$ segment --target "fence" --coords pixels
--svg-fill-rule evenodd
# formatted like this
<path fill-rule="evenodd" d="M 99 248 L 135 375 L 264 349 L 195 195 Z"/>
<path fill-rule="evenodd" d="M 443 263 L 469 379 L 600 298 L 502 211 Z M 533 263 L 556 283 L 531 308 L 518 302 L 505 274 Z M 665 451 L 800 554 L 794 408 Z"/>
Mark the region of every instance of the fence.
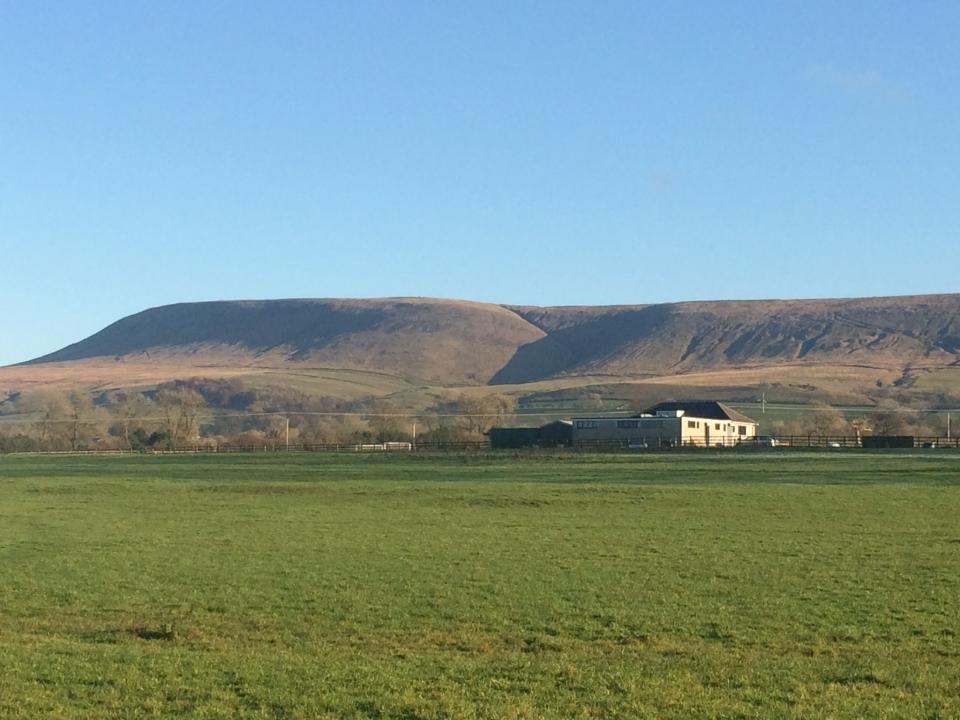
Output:
<path fill-rule="evenodd" d="M 291 452 L 344 453 L 373 453 L 392 454 L 416 452 L 480 451 L 490 449 L 489 440 L 473 441 L 429 442 L 415 444 L 406 442 L 364 443 L 292 443 L 288 445 L 283 443 L 249 444 L 191 444 L 165 448 L 147 448 L 142 450 L 128 449 L 97 449 L 83 448 L 75 450 L 41 450 L 7 451 L 7 454 L 46 454 L 50 455 L 85 454 L 125 455 L 134 454 L 209 454 L 232 453 L 280 453 Z M 0 455 L 5 453 L 0 449 Z"/>
<path fill-rule="evenodd" d="M 810 435 L 766 436 L 745 439 L 735 438 L 722 438 L 712 442 L 708 445 L 701 440 L 689 441 L 679 445 L 670 442 L 610 440 L 581 440 L 574 445 L 576 450 L 598 452 L 660 450 L 691 450 L 712 448 L 738 450 L 754 450 L 774 448 L 839 449 L 848 448 L 883 449 L 921 448 L 928 449 L 960 449 L 960 437 L 920 436 L 866 436 L 862 438 L 854 436 L 822 436 Z M 871 439 L 890 442 L 871 443 Z"/>
<path fill-rule="evenodd" d="M 960 449 L 960 438 L 956 437 L 924 436 L 892 436 L 888 438 L 881 436 L 865 436 L 861 438 L 854 436 L 826 436 L 807 435 L 803 436 L 777 436 L 772 439 L 772 444 L 779 447 L 816 448 L 866 448 L 881 449 L 904 448 L 947 449 L 946 448 Z M 887 439 L 898 442 L 883 443 Z M 871 444 L 870 440 L 882 442 Z"/>
<path fill-rule="evenodd" d="M 305 443 L 240 445 L 236 444 L 201 444 L 143 450 L 99 449 L 9 451 L 0 450 L 0 454 L 101 454 L 116 455 L 139 454 L 207 454 L 242 453 L 333 453 L 402 454 L 432 452 L 516 452 L 517 449 L 493 449 L 488 439 L 477 441 L 361 444 L 337 443 L 309 444 Z M 539 448 L 532 446 L 526 450 L 593 452 L 693 451 L 709 449 L 724 449 L 732 451 L 751 451 L 767 449 L 869 449 L 869 444 L 854 436 L 827 436 L 805 435 L 767 437 L 737 441 L 719 441 L 709 446 L 694 443 L 677 446 L 665 444 L 654 446 L 636 442 L 591 440 L 578 442 L 572 447 L 554 446 Z M 910 443 L 894 447 L 932 449 L 960 449 L 960 437 L 906 436 Z"/>

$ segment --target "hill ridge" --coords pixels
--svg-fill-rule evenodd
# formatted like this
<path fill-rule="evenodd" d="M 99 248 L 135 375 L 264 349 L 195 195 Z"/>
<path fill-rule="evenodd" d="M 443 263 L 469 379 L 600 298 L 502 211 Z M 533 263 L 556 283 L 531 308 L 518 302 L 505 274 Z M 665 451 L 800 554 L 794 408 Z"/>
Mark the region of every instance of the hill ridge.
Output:
<path fill-rule="evenodd" d="M 388 373 L 413 380 L 444 384 L 518 384 L 565 376 L 592 375 L 637 377 L 795 364 L 863 365 L 901 371 L 922 367 L 946 367 L 960 364 L 960 293 L 865 298 L 698 301 L 601 306 L 532 306 L 424 297 L 243 299 L 177 303 L 150 308 L 117 320 L 89 337 L 23 364 L 32 365 L 98 359 L 175 360 L 189 366 L 331 367 Z"/>

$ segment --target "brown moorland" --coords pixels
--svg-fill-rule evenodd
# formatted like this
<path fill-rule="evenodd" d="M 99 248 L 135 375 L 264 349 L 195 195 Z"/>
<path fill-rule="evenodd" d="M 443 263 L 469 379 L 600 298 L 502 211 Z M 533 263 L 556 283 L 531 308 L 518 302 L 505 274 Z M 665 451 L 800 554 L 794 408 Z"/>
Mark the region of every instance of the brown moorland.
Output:
<path fill-rule="evenodd" d="M 530 307 L 423 298 L 274 300 L 189 303 L 158 307 L 122 319 L 84 340 L 25 364 L 0 369 L 0 393 L 43 386 L 136 387 L 186 377 L 244 377 L 261 383 L 296 384 L 343 397 L 407 395 L 432 388 L 477 388 L 493 386 L 510 395 L 564 388 L 640 383 L 691 391 L 733 387 L 779 386 L 822 390 L 828 395 L 865 399 L 873 387 L 892 386 L 954 392 L 960 373 L 960 294 L 855 299 L 690 302 L 628 306 Z"/>

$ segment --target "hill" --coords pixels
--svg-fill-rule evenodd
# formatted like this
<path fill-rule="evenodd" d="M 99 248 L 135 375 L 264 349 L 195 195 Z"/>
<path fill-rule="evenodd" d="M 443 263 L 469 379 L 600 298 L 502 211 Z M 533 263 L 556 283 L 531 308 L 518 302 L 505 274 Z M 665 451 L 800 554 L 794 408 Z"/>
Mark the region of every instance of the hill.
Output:
<path fill-rule="evenodd" d="M 174 377 L 272 374 L 278 380 L 337 375 L 336 381 L 384 387 L 371 393 L 401 392 L 420 386 L 469 387 L 495 385 L 510 393 L 629 383 L 658 384 L 679 392 L 682 388 L 782 387 L 785 394 L 816 387 L 862 399 L 869 388 L 894 384 L 898 387 L 952 388 L 960 367 L 960 294 L 856 299 L 688 302 L 629 306 L 532 307 L 422 298 L 276 300 L 188 303 L 155 308 L 121 319 L 91 337 L 20 366 L 0 370 L 0 389 L 44 377 L 86 379 L 104 386 L 127 373 L 137 384 Z"/>
<path fill-rule="evenodd" d="M 545 333 L 512 311 L 498 305 L 418 298 L 392 298 L 388 299 L 316 299 L 187 303 L 154 308 L 122 319 L 83 341 L 27 363 L 36 364 L 104 358 L 138 362 L 149 361 L 194 366 L 337 368 L 383 372 L 430 382 L 484 384 L 524 345 L 540 339 Z"/>
<path fill-rule="evenodd" d="M 602 373 L 620 376 L 659 375 L 781 364 L 818 364 L 861 365 L 887 369 L 945 366 L 960 360 L 960 294 L 841 300 L 694 302 L 641 306 L 535 308 L 517 307 L 512 309 L 546 334 L 543 338 L 522 348 L 498 374 L 494 381 L 523 382 L 556 373 Z"/>

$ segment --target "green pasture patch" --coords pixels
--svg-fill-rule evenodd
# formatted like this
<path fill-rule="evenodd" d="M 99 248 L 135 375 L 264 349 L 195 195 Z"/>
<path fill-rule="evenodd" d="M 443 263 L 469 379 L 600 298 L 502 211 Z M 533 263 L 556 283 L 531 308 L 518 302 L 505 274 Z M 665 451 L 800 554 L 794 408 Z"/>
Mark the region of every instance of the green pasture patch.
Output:
<path fill-rule="evenodd" d="M 0 457 L 0 718 L 582 718 L 957 717 L 960 704 L 960 455 L 919 453 L 713 453 L 626 455 L 495 453 L 472 455 L 310 455 Z"/>

